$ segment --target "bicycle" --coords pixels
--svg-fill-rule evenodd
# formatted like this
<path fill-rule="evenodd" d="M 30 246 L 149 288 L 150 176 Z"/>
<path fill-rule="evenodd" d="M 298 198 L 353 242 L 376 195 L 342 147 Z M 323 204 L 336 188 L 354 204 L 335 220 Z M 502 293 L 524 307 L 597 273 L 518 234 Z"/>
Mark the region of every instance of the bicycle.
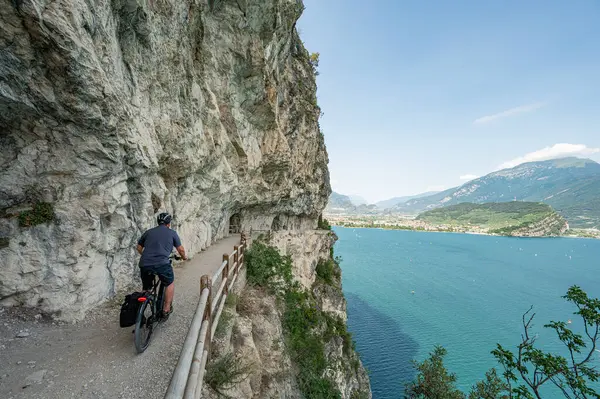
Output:
<path fill-rule="evenodd" d="M 154 274 L 154 280 L 152 289 L 145 292 L 144 296 L 137 298 L 140 304 L 136 319 L 134 333 L 134 341 L 135 347 L 138 353 L 143 353 L 149 346 L 155 326 L 164 319 L 163 312 L 164 290 L 165 288 L 161 282 L 157 274 Z M 173 260 L 179 260 L 182 258 L 172 254 L 169 258 L 173 267 Z"/>

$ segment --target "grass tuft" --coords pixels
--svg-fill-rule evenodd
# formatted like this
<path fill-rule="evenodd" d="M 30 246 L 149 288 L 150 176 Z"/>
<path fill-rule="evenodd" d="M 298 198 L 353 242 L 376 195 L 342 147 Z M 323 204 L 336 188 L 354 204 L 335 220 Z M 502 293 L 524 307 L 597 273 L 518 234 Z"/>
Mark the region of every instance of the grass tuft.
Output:
<path fill-rule="evenodd" d="M 204 380 L 212 389 L 220 395 L 229 398 L 225 391 L 230 388 L 243 381 L 249 376 L 252 371 L 252 365 L 244 365 L 231 353 L 227 353 L 219 358 L 212 361 L 207 365 Z"/>

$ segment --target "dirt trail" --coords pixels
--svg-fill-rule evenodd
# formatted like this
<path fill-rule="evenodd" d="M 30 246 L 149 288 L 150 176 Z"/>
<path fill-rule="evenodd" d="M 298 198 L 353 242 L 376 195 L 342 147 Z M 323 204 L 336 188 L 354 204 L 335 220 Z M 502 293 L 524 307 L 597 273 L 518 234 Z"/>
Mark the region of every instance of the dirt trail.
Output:
<path fill-rule="evenodd" d="M 235 235 L 221 240 L 175 269 L 176 282 L 174 312 L 166 323 L 158 326 L 150 346 L 142 355 L 136 354 L 133 342 L 132 328 L 120 328 L 118 324 L 118 307 L 107 305 L 95 310 L 83 321 L 74 325 L 59 325 L 23 316 L 23 312 L 0 310 L 0 398 L 54 398 L 58 399 L 69 398 L 163 398 L 199 299 L 199 281 L 201 275 L 214 273 L 221 264 L 223 253 L 230 253 L 239 242 L 239 236 Z M 27 337 L 17 338 L 19 333 Z"/>

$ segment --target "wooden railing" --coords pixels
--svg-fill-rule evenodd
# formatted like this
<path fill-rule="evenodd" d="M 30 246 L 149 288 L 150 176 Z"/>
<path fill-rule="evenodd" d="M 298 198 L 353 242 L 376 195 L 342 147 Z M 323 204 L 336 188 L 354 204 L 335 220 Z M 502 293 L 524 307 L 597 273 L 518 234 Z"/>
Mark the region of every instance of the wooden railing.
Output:
<path fill-rule="evenodd" d="M 242 232 L 240 246 L 234 246 L 233 252 L 223 255 L 223 260 L 219 268 L 213 276 L 203 275 L 200 281 L 200 299 L 194 315 L 176 367 L 169 386 L 165 395 L 165 399 L 185 399 L 200 398 L 201 394 L 205 368 L 209 356 L 211 343 L 213 338 L 227 297 L 235 282 L 244 263 L 244 255 L 247 245 L 246 235 Z M 213 289 L 218 281 L 219 283 L 217 290 L 213 293 Z"/>

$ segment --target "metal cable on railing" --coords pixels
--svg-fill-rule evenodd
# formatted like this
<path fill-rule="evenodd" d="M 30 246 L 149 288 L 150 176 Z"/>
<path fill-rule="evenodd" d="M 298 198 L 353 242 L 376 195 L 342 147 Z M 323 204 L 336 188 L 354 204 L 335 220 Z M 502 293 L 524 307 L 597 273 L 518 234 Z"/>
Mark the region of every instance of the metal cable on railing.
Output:
<path fill-rule="evenodd" d="M 201 397 L 202 385 L 206 365 L 209 356 L 211 343 L 213 338 L 228 295 L 234 284 L 244 263 L 244 255 L 247 245 L 246 234 L 242 231 L 240 246 L 235 246 L 232 253 L 223 255 L 223 262 L 213 276 L 203 275 L 200 281 L 200 299 L 194 315 L 169 386 L 165 395 L 165 399 L 197 399 Z M 212 293 L 214 285 L 220 279 L 220 284 L 213 297 Z"/>

